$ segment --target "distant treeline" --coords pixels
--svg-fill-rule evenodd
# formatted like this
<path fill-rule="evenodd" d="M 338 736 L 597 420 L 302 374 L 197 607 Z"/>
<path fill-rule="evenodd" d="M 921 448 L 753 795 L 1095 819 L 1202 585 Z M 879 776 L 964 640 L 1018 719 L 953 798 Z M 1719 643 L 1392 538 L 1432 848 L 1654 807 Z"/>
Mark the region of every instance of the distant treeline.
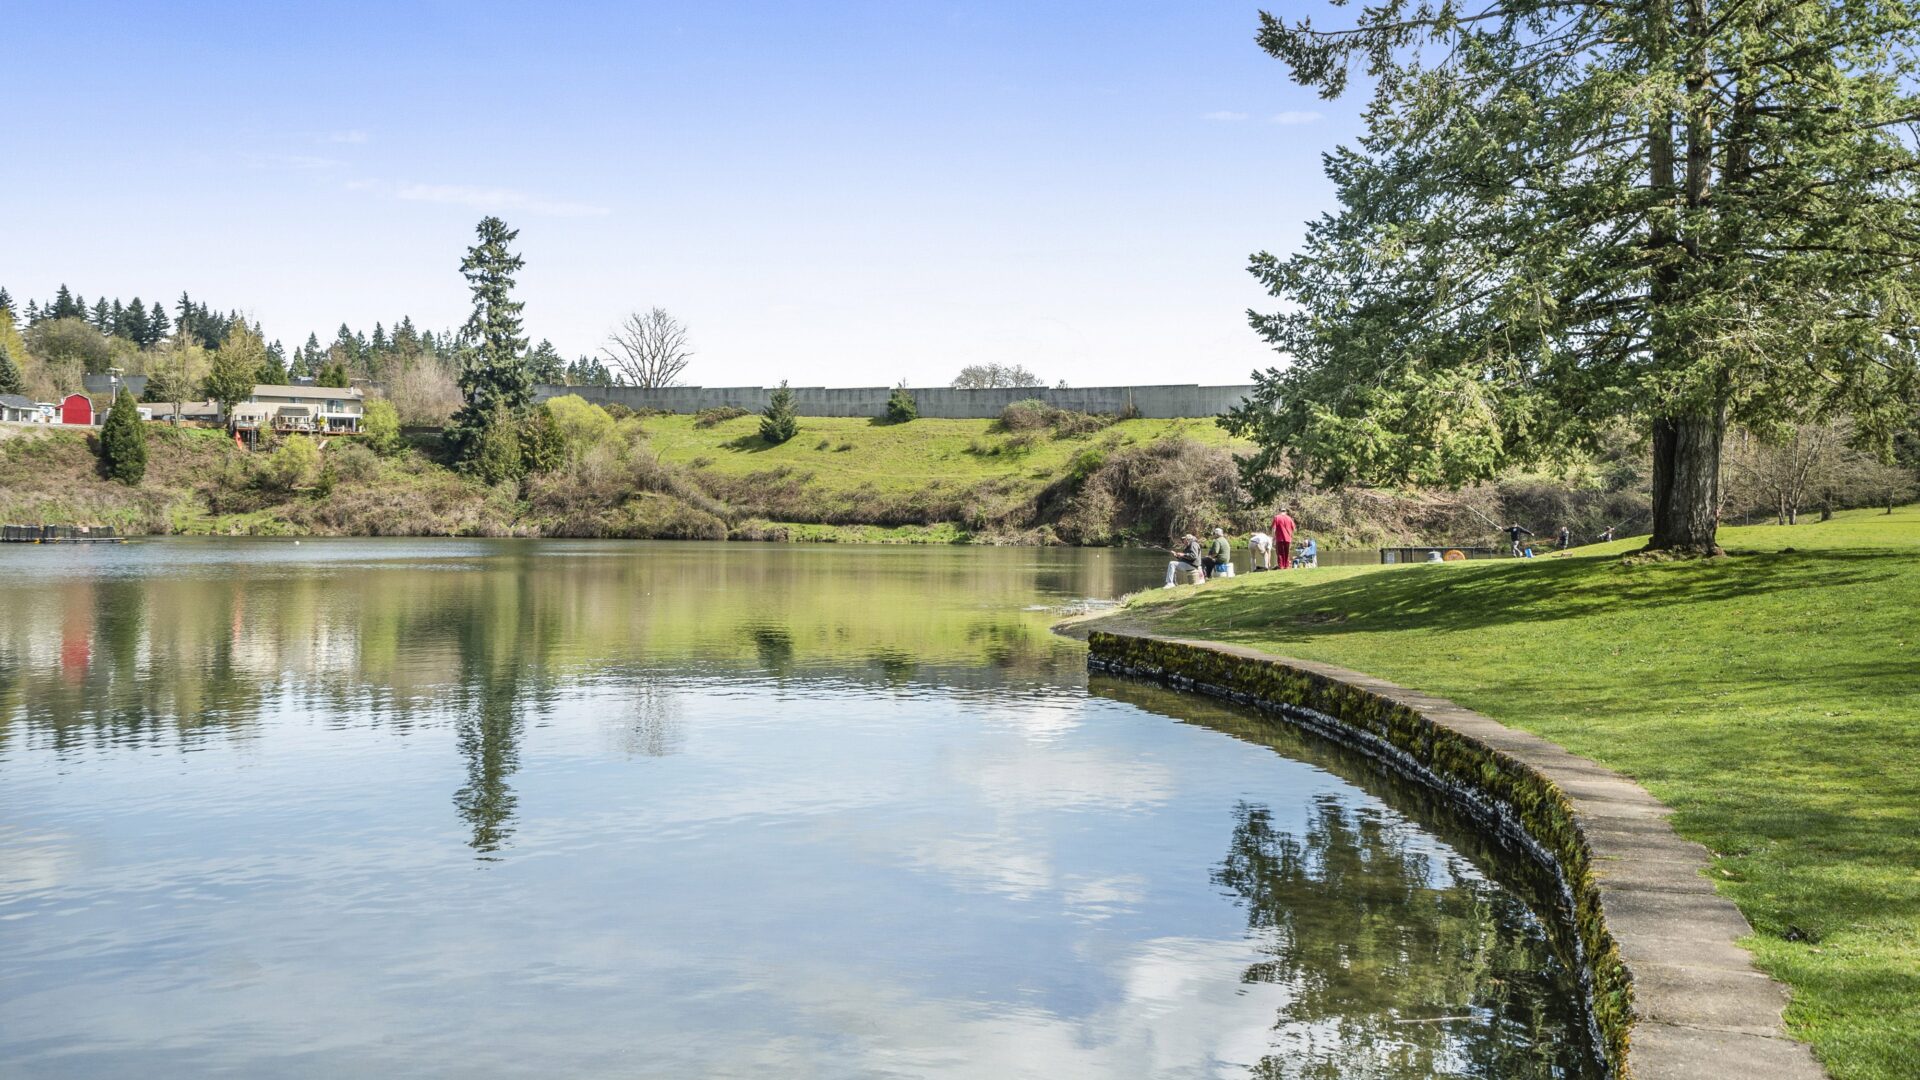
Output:
<path fill-rule="evenodd" d="M 465 342 L 457 331 L 422 329 L 406 314 L 392 323 L 376 322 L 370 333 L 341 322 L 328 343 L 313 333 L 291 349 L 237 309 L 223 311 L 182 292 L 173 303 L 99 296 L 91 300 L 62 283 L 50 300 L 20 300 L 0 286 L 0 371 L 1 391 L 47 400 L 83 390 L 82 376 L 117 369 L 124 374 L 146 376 L 148 401 L 200 399 L 214 357 L 236 328 L 245 329 L 265 345 L 256 378 L 260 383 L 283 384 L 302 379 L 339 387 L 364 382 L 399 385 L 396 402 L 411 423 L 440 423 L 460 405 L 457 377 Z M 619 382 L 600 359 L 584 356 L 566 361 L 547 339 L 526 352 L 525 362 L 537 381 L 565 385 L 611 385 Z"/>

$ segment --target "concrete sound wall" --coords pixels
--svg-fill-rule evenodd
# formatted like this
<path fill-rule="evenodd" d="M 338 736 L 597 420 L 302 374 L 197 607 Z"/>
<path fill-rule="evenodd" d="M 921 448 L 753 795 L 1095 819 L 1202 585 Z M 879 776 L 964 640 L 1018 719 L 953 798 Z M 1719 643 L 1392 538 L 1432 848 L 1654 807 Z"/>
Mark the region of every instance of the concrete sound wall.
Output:
<path fill-rule="evenodd" d="M 946 387 L 912 388 L 920 416 L 936 418 L 995 418 L 1011 402 L 1036 398 L 1060 408 L 1084 412 L 1118 414 L 1133 410 L 1145 418 L 1214 417 L 1237 405 L 1251 393 L 1252 386 L 1200 386 L 1192 384 L 1126 387 L 953 389 Z M 570 387 L 541 384 L 535 388 L 538 400 L 573 394 L 592 402 L 683 413 L 730 406 L 757 412 L 766 406 L 771 390 L 763 387 L 675 387 L 653 390 L 630 387 Z M 828 388 L 824 387 L 791 387 L 800 416 L 874 417 L 883 415 L 892 387 Z"/>

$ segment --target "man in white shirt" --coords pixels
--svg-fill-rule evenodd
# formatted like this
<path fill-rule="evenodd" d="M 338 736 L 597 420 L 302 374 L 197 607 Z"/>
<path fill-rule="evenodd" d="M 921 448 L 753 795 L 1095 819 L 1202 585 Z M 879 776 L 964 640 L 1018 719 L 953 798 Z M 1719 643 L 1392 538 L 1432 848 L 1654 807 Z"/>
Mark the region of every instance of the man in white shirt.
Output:
<path fill-rule="evenodd" d="M 1268 532 L 1256 530 L 1249 535 L 1249 540 L 1252 568 L 1256 570 L 1271 570 L 1274 566 L 1274 555 L 1273 538 Z"/>

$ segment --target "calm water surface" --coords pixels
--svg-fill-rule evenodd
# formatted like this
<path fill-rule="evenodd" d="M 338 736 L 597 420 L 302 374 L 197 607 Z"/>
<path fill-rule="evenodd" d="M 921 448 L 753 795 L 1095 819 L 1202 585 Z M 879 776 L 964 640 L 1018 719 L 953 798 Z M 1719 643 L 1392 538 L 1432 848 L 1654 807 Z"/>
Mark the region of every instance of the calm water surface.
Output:
<path fill-rule="evenodd" d="M 1082 647 L 1046 632 L 1061 606 L 1158 582 L 1162 555 L 1084 551 L 435 541 L 173 541 L 98 548 L 0 548 L 0 1077 L 1008 1077 L 1589 1078 L 1573 986 L 1520 895 L 1493 880 L 1472 837 L 1354 763 L 1243 713 L 1120 680 L 1086 679 Z"/>

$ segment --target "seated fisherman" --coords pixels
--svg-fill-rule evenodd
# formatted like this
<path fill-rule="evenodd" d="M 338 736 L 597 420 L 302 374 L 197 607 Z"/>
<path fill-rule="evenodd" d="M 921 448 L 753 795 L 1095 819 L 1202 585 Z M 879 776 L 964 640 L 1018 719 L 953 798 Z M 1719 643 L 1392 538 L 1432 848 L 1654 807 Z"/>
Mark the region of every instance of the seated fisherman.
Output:
<path fill-rule="evenodd" d="M 1201 564 L 1202 556 L 1199 540 L 1193 534 L 1187 534 L 1170 550 L 1174 557 L 1168 564 L 1164 588 L 1173 588 L 1177 583 L 1177 574 L 1184 570 L 1192 574 L 1196 583 L 1205 580 Z"/>

